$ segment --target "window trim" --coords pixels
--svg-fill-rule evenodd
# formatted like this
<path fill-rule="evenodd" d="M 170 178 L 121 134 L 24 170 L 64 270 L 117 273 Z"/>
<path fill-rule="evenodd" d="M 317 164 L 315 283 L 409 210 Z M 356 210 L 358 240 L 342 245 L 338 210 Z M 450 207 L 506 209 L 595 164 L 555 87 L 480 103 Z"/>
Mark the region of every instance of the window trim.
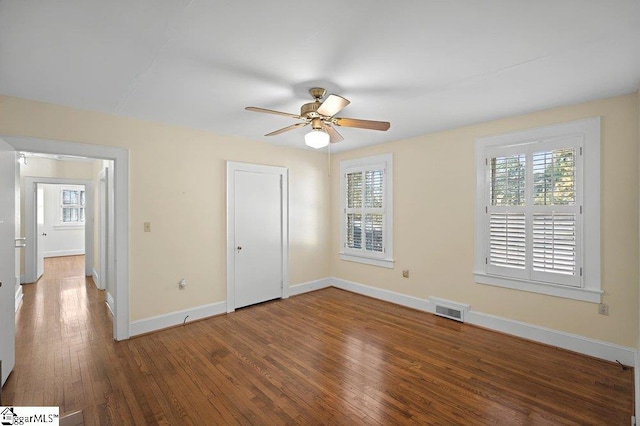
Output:
<path fill-rule="evenodd" d="M 474 276 L 476 283 L 491 285 L 600 304 L 602 292 L 601 286 L 600 185 L 600 154 L 601 116 L 493 136 L 479 138 L 475 140 L 476 195 L 475 203 Z M 583 186 L 582 190 L 583 222 L 583 237 L 579 244 L 582 251 L 582 287 L 573 287 L 525 279 L 502 276 L 488 273 L 485 261 L 487 240 L 485 207 L 487 203 L 486 197 L 487 179 L 485 165 L 486 151 L 496 147 L 507 147 L 532 143 L 542 139 L 554 138 L 573 135 L 583 135 Z"/>
<path fill-rule="evenodd" d="M 54 226 L 55 229 L 84 229 L 86 222 L 86 198 L 85 199 L 85 204 L 75 204 L 65 205 L 63 202 L 63 191 L 75 191 L 84 192 L 86 197 L 86 188 L 84 185 L 60 185 L 58 189 L 58 195 L 59 201 L 57 222 Z M 84 221 L 64 222 L 63 219 L 64 214 L 63 211 L 64 208 L 81 208 L 85 210 Z"/>
<path fill-rule="evenodd" d="M 394 267 L 393 250 L 393 157 L 391 153 L 383 154 L 340 161 L 340 249 L 339 254 L 341 260 L 354 262 L 392 269 Z M 383 228 L 384 253 L 371 253 L 371 254 L 360 252 L 356 253 L 352 252 L 345 248 L 346 232 L 346 174 L 351 169 L 369 167 L 374 165 L 383 165 L 384 169 L 384 192 L 383 207 L 384 211 Z"/>

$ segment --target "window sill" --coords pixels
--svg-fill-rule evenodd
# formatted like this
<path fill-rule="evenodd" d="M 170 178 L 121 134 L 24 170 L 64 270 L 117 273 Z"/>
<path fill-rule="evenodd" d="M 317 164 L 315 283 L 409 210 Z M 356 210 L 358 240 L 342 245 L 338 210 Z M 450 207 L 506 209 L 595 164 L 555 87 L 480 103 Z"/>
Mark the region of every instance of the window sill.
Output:
<path fill-rule="evenodd" d="M 600 290 L 569 287 L 539 282 L 502 277 L 493 275 L 489 275 L 483 272 L 474 272 L 475 283 L 490 285 L 536 293 L 571 299 L 594 303 L 601 303 L 601 295 L 604 293 Z"/>
<path fill-rule="evenodd" d="M 358 256 L 340 252 L 340 259 L 346 261 L 361 263 L 370 265 L 375 266 L 393 269 L 394 265 L 394 259 L 387 259 L 366 257 Z"/>

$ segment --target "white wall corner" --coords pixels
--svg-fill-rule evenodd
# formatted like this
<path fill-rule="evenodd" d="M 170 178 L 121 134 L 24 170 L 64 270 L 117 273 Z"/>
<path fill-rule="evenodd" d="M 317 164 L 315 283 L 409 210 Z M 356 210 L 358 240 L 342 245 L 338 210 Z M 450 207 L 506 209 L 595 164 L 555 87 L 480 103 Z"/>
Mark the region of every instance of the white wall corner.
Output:
<path fill-rule="evenodd" d="M 613 362 L 619 361 L 625 365 L 632 366 L 638 366 L 637 351 L 633 348 L 623 346 L 582 336 L 551 329 L 479 312 L 469 309 L 465 315 L 465 322 L 471 324 L 492 330 L 580 353 Z M 337 278 L 332 278 L 331 281 L 334 287 L 430 313 L 434 313 L 436 307 L 428 300 L 422 299 Z M 447 300 L 433 297 L 432 300 Z M 459 305 L 465 305 L 457 302 L 450 302 Z"/>
<path fill-rule="evenodd" d="M 23 294 L 22 285 L 20 285 L 21 279 L 20 277 L 16 277 L 15 294 L 15 311 L 16 313 L 23 299 Z"/>
<path fill-rule="evenodd" d="M 289 286 L 289 295 L 293 296 L 317 290 L 329 287 L 331 286 L 331 278 L 325 278 L 293 285 Z"/>
<path fill-rule="evenodd" d="M 99 290 L 103 290 L 104 288 L 102 285 L 99 274 L 98 273 L 95 269 L 92 269 L 91 275 L 94 282 L 94 283 Z"/>
<path fill-rule="evenodd" d="M 115 302 L 113 296 L 108 292 L 106 292 L 105 302 L 107 307 L 111 313 L 111 315 L 116 315 L 114 314 L 114 310 Z"/>
<path fill-rule="evenodd" d="M 226 302 L 219 302 L 168 313 L 131 322 L 130 327 L 130 336 L 134 336 L 155 331 L 201 319 L 207 318 L 213 316 L 223 314 L 227 312 L 226 306 Z"/>

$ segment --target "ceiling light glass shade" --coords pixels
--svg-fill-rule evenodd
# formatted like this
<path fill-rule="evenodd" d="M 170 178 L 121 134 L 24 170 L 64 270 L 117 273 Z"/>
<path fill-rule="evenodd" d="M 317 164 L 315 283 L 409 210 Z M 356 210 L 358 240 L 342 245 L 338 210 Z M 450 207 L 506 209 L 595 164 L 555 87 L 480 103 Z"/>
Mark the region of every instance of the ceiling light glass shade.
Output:
<path fill-rule="evenodd" d="M 314 129 L 305 135 L 305 144 L 310 147 L 317 149 L 327 146 L 329 144 L 330 138 L 328 134 L 324 130 L 320 129 Z"/>

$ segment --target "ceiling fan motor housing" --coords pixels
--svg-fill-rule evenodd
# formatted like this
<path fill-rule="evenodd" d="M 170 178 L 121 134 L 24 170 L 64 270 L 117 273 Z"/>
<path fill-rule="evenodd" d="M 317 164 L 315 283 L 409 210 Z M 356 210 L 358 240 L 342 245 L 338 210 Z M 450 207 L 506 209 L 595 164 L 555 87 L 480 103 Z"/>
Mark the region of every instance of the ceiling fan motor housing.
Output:
<path fill-rule="evenodd" d="M 302 104 L 300 115 L 301 117 L 310 118 L 319 117 L 319 114 L 317 112 L 318 109 L 322 103 L 318 101 L 314 101 L 314 102 L 307 103 L 303 105 Z"/>

